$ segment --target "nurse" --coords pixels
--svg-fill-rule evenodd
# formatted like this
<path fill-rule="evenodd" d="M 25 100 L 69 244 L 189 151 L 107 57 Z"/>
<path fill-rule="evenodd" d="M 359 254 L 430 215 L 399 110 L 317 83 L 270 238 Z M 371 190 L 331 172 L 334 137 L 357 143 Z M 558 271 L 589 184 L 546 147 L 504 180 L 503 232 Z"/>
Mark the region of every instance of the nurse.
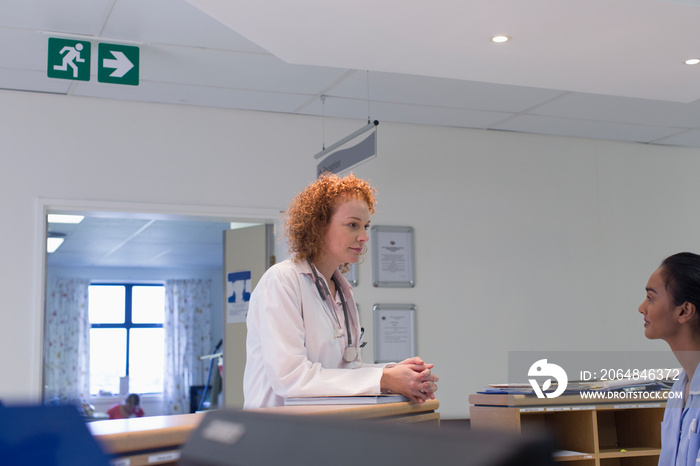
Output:
<path fill-rule="evenodd" d="M 700 420 L 700 376 L 699 372 L 700 358 L 700 317 L 698 313 L 700 306 L 700 256 L 692 253 L 684 252 L 667 257 L 650 277 L 646 287 L 646 298 L 639 308 L 644 317 L 645 336 L 650 339 L 661 339 L 667 342 L 683 369 L 679 378 L 674 384 L 667 403 L 661 428 L 662 444 L 659 465 L 667 466 L 680 465 L 695 465 L 699 461 L 700 437 L 698 433 Z"/>
<path fill-rule="evenodd" d="M 309 396 L 347 396 L 392 393 L 401 394 L 417 404 L 435 398 L 438 377 L 431 372 L 433 366 L 416 357 L 394 364 L 363 364 L 360 352 L 362 330 L 352 288 L 343 274 L 350 264 L 356 264 L 366 249 L 370 219 L 375 209 L 375 190 L 366 182 L 351 174 L 343 178 L 330 174 L 324 174 L 293 199 L 286 213 L 285 233 L 292 257 L 273 266 L 266 271 L 252 293 L 247 318 L 246 365 L 244 375 L 244 408 L 257 408 L 283 405 L 286 397 Z"/>

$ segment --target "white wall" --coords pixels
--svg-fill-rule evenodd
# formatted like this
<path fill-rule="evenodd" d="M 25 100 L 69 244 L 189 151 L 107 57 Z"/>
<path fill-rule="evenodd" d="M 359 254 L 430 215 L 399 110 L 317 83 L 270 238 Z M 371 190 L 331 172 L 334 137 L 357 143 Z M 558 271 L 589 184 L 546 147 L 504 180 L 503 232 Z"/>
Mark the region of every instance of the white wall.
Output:
<path fill-rule="evenodd" d="M 375 225 L 409 225 L 415 227 L 416 287 L 412 289 L 371 288 L 371 260 L 361 265 L 357 293 L 368 341 L 372 342 L 371 309 L 374 303 L 412 303 L 418 306 L 418 353 L 435 364 L 441 379 L 439 397 L 443 419 L 468 416 L 468 395 L 489 383 L 505 381 L 509 350 L 666 350 L 663 343 L 645 341 L 637 307 L 643 298 L 647 277 L 666 255 L 682 250 L 697 250 L 700 227 L 694 200 L 700 198 L 700 187 L 691 177 L 700 172 L 700 150 L 496 132 L 380 123 L 378 157 L 355 169 L 356 175 L 369 178 L 380 192 Z M 3 356 L 0 399 L 39 398 L 41 382 L 41 226 L 36 204 L 40 198 L 216 207 L 249 207 L 279 210 L 316 175 L 313 155 L 320 150 L 322 121 L 314 118 L 178 106 L 157 105 L 0 91 L 0 196 L 0 213 L 5 221 L 0 248 L 4 324 L 0 332 L 0 352 Z M 326 142 L 335 141 L 364 125 L 363 121 L 326 120 Z"/>

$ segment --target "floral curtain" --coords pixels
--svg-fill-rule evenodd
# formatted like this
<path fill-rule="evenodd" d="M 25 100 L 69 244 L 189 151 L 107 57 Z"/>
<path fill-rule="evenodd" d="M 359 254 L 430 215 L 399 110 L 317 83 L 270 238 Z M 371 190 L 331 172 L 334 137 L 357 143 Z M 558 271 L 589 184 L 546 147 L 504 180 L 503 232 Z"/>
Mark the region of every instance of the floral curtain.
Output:
<path fill-rule="evenodd" d="M 88 307 L 88 294 L 89 280 L 69 278 L 56 278 L 47 291 L 44 360 L 45 403 L 53 404 L 74 404 L 80 406 L 84 402 L 89 402 L 90 392 L 89 370 L 90 330 Z"/>
<path fill-rule="evenodd" d="M 207 361 L 203 361 L 198 358 L 211 353 L 211 301 L 210 296 L 211 280 L 189 279 L 187 280 L 167 280 L 165 288 L 166 297 L 164 329 L 165 333 L 165 366 L 164 400 L 167 414 L 183 414 L 189 412 L 189 385 L 204 385 L 208 368 Z"/>

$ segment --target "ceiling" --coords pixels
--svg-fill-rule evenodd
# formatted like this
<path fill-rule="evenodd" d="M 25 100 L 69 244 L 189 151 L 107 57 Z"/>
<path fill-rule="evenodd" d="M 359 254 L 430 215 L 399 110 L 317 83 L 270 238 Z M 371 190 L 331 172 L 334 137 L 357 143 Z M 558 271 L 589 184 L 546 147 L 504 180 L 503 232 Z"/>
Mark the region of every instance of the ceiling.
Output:
<path fill-rule="evenodd" d="M 49 236 L 64 236 L 64 242 L 54 253 L 48 254 L 47 265 L 51 267 L 97 267 L 182 268 L 223 268 L 223 231 L 231 228 L 231 223 L 206 221 L 183 218 L 163 218 L 145 214 L 141 215 L 129 215 L 93 213 L 78 224 L 49 223 Z"/>
<path fill-rule="evenodd" d="M 0 88 L 103 98 L 335 117 L 510 131 L 696 147 L 700 147 L 700 66 L 687 66 L 682 61 L 700 55 L 700 1 L 620 0 L 400 0 L 336 2 L 321 0 L 23 0 L 0 0 Z M 91 39 L 133 45 L 140 47 L 139 86 L 99 83 L 96 78 L 96 62 L 89 82 L 47 78 L 48 37 Z M 511 35 L 512 42 L 494 45 L 488 39 L 496 33 Z"/>
<path fill-rule="evenodd" d="M 0 0 L 0 89 L 48 93 L 88 97 L 357 119 L 358 127 L 370 120 L 519 132 L 691 147 L 700 147 L 700 66 L 684 65 L 686 59 L 700 56 L 700 0 L 619 0 L 401 0 L 333 2 L 326 0 L 59 0 Z M 91 40 L 94 50 L 99 42 L 131 45 L 140 48 L 138 86 L 97 82 L 97 60 L 93 58 L 89 82 L 47 77 L 48 38 Z M 493 34 L 507 34 L 513 39 L 504 45 L 489 42 Z M 158 221 L 146 229 L 158 230 Z"/>

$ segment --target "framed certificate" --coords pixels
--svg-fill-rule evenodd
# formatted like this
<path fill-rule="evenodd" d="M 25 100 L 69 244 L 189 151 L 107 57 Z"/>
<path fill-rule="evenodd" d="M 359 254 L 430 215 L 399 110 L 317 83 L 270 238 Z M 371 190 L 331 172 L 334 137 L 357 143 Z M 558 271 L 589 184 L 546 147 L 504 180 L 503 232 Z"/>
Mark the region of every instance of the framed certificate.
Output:
<path fill-rule="evenodd" d="M 373 309 L 374 357 L 376 363 L 383 363 L 398 362 L 416 355 L 416 336 L 415 332 L 416 312 L 415 304 L 374 304 Z"/>
<path fill-rule="evenodd" d="M 412 227 L 396 226 L 371 226 L 372 264 L 372 284 L 376 287 L 415 287 L 414 268 L 414 231 Z"/>

